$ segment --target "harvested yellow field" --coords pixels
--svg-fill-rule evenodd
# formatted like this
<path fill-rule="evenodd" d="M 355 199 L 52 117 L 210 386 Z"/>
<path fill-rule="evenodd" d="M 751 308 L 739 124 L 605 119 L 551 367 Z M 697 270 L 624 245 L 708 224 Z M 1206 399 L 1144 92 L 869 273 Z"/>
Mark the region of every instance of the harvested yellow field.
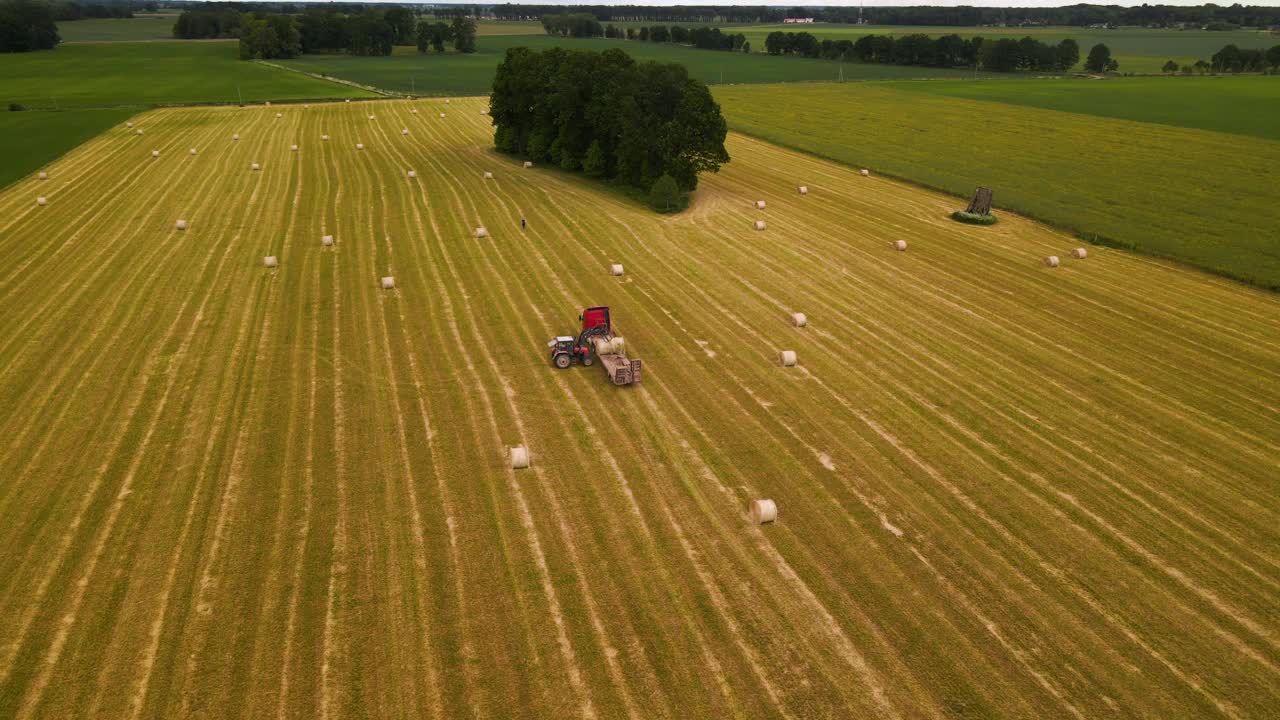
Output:
<path fill-rule="evenodd" d="M 1007 214 L 992 228 L 956 224 L 946 217 L 963 202 L 733 135 L 730 166 L 705 179 L 689 212 L 663 218 L 575 177 L 494 154 L 482 99 L 152 111 L 108 132 L 0 195 L 0 685 L 0 718 L 708 717 L 1264 717 L 1280 704 L 1280 302 L 1275 295 L 1104 247 L 1076 260 L 1070 237 Z M 629 351 L 646 362 L 641 385 L 614 388 L 599 367 L 551 368 L 545 342 L 576 330 L 579 311 L 608 304 Z M 776 502 L 777 522 L 753 525 L 748 507 L 759 498 Z M 528 447 L 531 467 L 513 470 L 509 448 Z"/>

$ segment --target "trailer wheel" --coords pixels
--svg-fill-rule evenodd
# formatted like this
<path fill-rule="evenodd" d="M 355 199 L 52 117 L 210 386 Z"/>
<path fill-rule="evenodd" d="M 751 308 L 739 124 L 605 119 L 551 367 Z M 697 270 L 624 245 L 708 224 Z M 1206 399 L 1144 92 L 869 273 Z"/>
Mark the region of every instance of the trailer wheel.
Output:
<path fill-rule="evenodd" d="M 553 359 L 553 364 L 560 369 L 567 369 L 571 363 L 571 357 L 566 353 L 558 353 Z"/>

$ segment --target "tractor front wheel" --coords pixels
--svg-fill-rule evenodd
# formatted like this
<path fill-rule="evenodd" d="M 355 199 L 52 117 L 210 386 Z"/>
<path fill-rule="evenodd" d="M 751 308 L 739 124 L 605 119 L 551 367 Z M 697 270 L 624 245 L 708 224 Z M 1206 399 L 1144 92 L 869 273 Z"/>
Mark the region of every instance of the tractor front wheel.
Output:
<path fill-rule="evenodd" d="M 588 367 L 592 365 L 595 359 L 589 355 L 582 358 L 582 365 Z"/>
<path fill-rule="evenodd" d="M 560 369 L 567 369 L 571 363 L 571 357 L 566 353 L 559 353 L 553 357 L 553 364 Z"/>

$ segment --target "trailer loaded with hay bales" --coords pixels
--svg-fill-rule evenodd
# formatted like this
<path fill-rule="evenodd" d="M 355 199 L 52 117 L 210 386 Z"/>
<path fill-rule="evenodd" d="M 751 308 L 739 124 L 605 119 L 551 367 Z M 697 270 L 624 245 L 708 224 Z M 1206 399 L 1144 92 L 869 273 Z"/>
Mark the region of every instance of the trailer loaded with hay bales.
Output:
<path fill-rule="evenodd" d="M 642 361 L 637 358 L 627 358 L 624 337 L 614 335 L 610 309 L 604 306 L 586 308 L 579 316 L 581 327 L 578 336 L 557 336 L 548 342 L 551 364 L 560 369 L 566 369 L 576 362 L 588 367 L 599 362 L 614 385 L 628 385 L 641 382 Z"/>

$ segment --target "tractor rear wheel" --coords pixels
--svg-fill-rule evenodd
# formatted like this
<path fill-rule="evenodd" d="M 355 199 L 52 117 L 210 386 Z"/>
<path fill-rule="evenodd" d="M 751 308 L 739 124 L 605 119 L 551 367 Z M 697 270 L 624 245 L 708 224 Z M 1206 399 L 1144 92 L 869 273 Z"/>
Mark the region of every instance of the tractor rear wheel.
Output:
<path fill-rule="evenodd" d="M 553 364 L 560 369 L 567 369 L 571 363 L 571 357 L 566 353 L 559 353 L 553 357 Z"/>

